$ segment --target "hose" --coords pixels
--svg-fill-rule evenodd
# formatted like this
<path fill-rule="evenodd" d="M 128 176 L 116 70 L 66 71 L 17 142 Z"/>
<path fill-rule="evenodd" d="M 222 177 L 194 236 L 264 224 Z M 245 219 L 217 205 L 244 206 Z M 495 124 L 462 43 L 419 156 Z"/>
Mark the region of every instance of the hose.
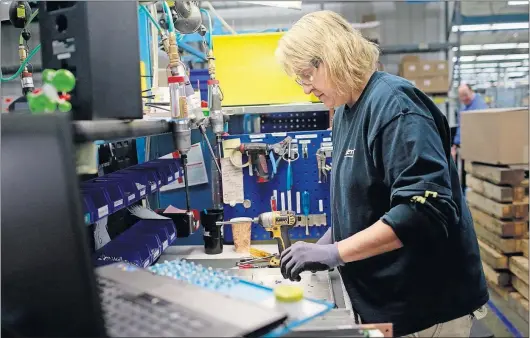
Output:
<path fill-rule="evenodd" d="M 5 82 L 10 81 L 16 78 L 20 75 L 27 64 L 32 58 L 40 49 L 41 48 L 41 44 L 39 44 L 31 51 L 25 60 L 24 60 L 19 68 L 16 73 L 11 76 L 7 78 L 0 78 L 0 82 Z"/>
<path fill-rule="evenodd" d="M 208 19 L 208 26 L 209 24 L 208 31 L 208 46 L 211 50 L 213 49 L 212 42 L 212 28 L 213 30 L 212 20 L 210 15 L 208 11 L 202 8 L 201 7 L 200 12 L 206 15 Z"/>
<path fill-rule="evenodd" d="M 166 14 L 166 20 L 168 24 L 168 31 L 171 33 L 175 31 L 175 29 L 171 13 L 169 6 L 166 1 L 163 1 L 162 4 L 164 11 Z"/>
<path fill-rule="evenodd" d="M 24 27 L 25 30 L 37 15 L 39 11 L 39 9 L 36 9 L 30 16 L 28 21 Z M 24 42 L 24 40 L 22 36 L 22 31 L 19 38 L 19 44 L 23 44 Z"/>
<path fill-rule="evenodd" d="M 150 12 L 145 5 L 141 5 L 140 7 L 146 14 L 155 27 L 158 31 L 160 33 L 162 33 L 162 29 L 156 20 Z"/>

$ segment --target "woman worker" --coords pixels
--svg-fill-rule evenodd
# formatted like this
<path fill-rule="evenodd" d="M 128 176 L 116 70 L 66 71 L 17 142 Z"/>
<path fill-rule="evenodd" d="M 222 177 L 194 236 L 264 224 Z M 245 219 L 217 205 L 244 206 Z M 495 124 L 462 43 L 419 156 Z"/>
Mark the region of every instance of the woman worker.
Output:
<path fill-rule="evenodd" d="M 405 79 L 376 70 L 379 53 L 377 47 L 365 39 L 340 16 L 330 11 L 319 11 L 304 16 L 280 40 L 276 55 L 281 65 L 289 75 L 294 76 L 306 94 L 314 93 L 328 108 L 336 107 L 332 131 L 333 148 L 331 190 L 332 226 L 317 243 L 298 242 L 282 253 L 281 267 L 284 278 L 300 280 L 300 272 L 338 268 L 352 304 L 356 320 L 365 323 L 393 323 L 394 335 L 469 337 L 473 316 L 484 313 L 484 305 L 489 299 L 472 219 L 461 190 L 456 167 L 451 156 L 451 138 L 447 121 L 433 102 L 422 92 Z"/>

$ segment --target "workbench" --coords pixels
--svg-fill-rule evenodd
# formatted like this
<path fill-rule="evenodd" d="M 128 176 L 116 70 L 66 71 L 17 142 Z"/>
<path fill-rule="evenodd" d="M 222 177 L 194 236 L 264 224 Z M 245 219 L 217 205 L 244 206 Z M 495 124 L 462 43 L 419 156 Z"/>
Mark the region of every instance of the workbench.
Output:
<path fill-rule="evenodd" d="M 224 245 L 222 254 L 212 255 L 204 254 L 204 246 L 171 246 L 165 250 L 158 262 L 171 261 L 177 259 L 183 259 L 214 268 L 229 270 L 232 275 L 272 288 L 281 284 L 295 284 L 303 288 L 305 297 L 325 300 L 336 304 L 336 308 L 325 315 L 299 327 L 287 336 L 292 337 L 306 337 L 313 336 L 317 337 L 346 336 L 353 337 L 362 336 L 359 332 L 359 326 L 355 324 L 350 301 L 337 270 L 313 273 L 305 272 L 301 274 L 302 282 L 292 282 L 283 278 L 279 268 L 240 269 L 235 267 L 237 262 L 241 259 L 249 256 L 249 254 L 236 253 L 233 245 Z M 273 244 L 251 245 L 254 248 L 272 253 L 278 253 L 277 245 Z M 369 337 L 382 337 L 382 333 L 372 330 Z M 388 330 L 388 325 L 383 328 Z M 384 335 L 389 335 L 387 330 Z"/>

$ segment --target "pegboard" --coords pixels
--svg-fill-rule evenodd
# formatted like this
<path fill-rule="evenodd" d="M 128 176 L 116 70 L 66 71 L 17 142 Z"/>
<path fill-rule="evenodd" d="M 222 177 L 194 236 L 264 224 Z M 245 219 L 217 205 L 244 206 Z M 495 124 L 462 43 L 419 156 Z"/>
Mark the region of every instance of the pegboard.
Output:
<path fill-rule="evenodd" d="M 224 139 L 240 139 L 241 143 L 254 142 L 262 142 L 272 144 L 282 141 L 288 135 L 298 144 L 299 159 L 291 162 L 293 181 L 291 192 L 291 210 L 300 215 L 297 211 L 297 203 L 296 192 L 300 192 L 300 205 L 302 193 L 307 190 L 310 195 L 310 209 L 309 214 L 326 214 L 326 226 L 309 226 L 310 236 L 305 235 L 305 226 L 294 227 L 290 231 L 291 240 L 306 239 L 316 239 L 321 237 L 327 230 L 331 224 L 330 191 L 330 171 L 326 182 L 318 183 L 318 174 L 316 153 L 322 143 L 331 142 L 331 131 L 319 131 L 269 133 L 248 135 L 232 135 L 224 137 Z M 278 166 L 276 175 L 266 183 L 258 183 L 256 176 L 249 176 L 249 167 L 243 168 L 244 199 L 251 202 L 250 208 L 246 208 L 241 204 L 237 204 L 233 207 L 228 204 L 224 205 L 224 217 L 226 221 L 236 217 L 255 217 L 264 212 L 271 211 L 270 200 L 276 189 L 277 193 L 277 209 L 282 211 L 281 194 L 284 193 L 285 210 L 288 208 L 287 195 L 287 169 L 288 165 L 286 161 L 281 160 Z M 264 230 L 260 225 L 252 224 L 251 236 L 252 240 L 271 240 L 270 233 Z M 231 225 L 225 225 L 224 230 L 224 236 L 225 242 L 229 243 L 233 241 Z M 307 143 L 307 159 L 303 155 L 303 143 Z M 247 156 L 243 155 L 243 164 L 248 160 Z M 322 213 L 319 207 L 319 200 L 322 200 Z M 268 158 L 269 171 L 273 170 Z M 326 159 L 327 164 L 331 164 L 331 158 Z"/>
<path fill-rule="evenodd" d="M 322 112 L 300 112 L 284 113 L 262 114 L 260 124 L 261 132 L 268 133 L 297 131 L 318 130 L 326 130 L 329 126 L 329 112 Z"/>

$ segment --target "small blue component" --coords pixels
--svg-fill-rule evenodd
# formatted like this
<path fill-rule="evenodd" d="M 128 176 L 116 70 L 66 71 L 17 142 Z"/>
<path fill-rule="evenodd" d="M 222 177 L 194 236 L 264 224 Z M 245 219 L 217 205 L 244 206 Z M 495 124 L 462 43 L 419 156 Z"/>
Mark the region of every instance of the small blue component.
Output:
<path fill-rule="evenodd" d="M 230 276 L 225 272 L 221 270 L 215 270 L 211 268 L 207 268 L 199 264 L 178 259 L 173 261 L 167 261 L 163 263 L 157 264 L 149 268 L 150 271 L 156 274 L 173 278 L 179 280 L 185 281 L 192 284 L 214 290 L 225 289 L 229 289 L 238 283 L 238 279 Z"/>

